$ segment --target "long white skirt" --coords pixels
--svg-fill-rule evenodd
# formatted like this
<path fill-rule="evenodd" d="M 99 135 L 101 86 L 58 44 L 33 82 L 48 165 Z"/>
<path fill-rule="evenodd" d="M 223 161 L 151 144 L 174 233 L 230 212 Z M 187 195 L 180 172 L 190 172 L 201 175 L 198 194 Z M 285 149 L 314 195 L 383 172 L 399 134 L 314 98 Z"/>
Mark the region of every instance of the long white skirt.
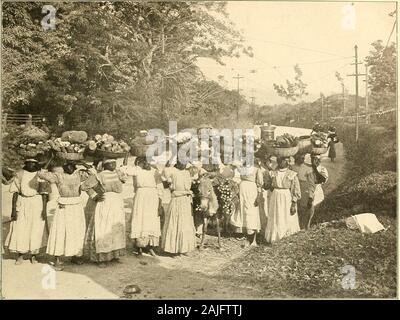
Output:
<path fill-rule="evenodd" d="M 66 207 L 62 208 L 57 205 L 52 225 L 51 226 L 47 248 L 47 254 L 54 256 L 82 256 L 86 229 L 86 224 L 84 212 L 80 197 L 73 198 L 58 198 L 58 204 L 62 204 Z"/>
<path fill-rule="evenodd" d="M 123 199 L 121 193 L 110 192 L 106 192 L 104 201 L 98 202 L 96 206 L 94 224 L 96 253 L 107 253 L 116 250 L 122 249 L 126 247 L 125 226 L 125 216 Z"/>
<path fill-rule="evenodd" d="M 16 207 L 17 213 L 17 220 L 12 222 L 11 221 L 9 233 L 6 238 L 4 246 L 13 252 L 24 253 L 31 253 L 35 254 L 39 252 L 39 249 L 45 246 L 43 243 L 44 229 L 45 223 L 41 216 L 43 206 L 41 194 L 31 197 L 26 197 L 18 196 Z"/>
<path fill-rule="evenodd" d="M 179 197 L 173 197 L 165 217 L 165 221 L 162 233 L 161 247 L 165 252 L 176 253 L 186 253 L 194 250 L 196 246 L 195 228 L 192 213 L 191 202 L 191 198 L 187 196 L 183 196 Z"/>
<path fill-rule="evenodd" d="M 232 225 L 238 228 L 244 228 L 249 231 L 252 230 L 259 231 L 261 227 L 259 207 L 254 205 L 257 199 L 258 193 L 257 186 L 255 182 L 245 181 L 241 181 L 239 188 L 240 205 L 237 211 L 232 214 L 230 222 Z"/>
<path fill-rule="evenodd" d="M 266 242 L 271 243 L 284 237 L 288 236 L 297 232 L 300 230 L 298 216 L 297 212 L 293 215 L 290 214 L 291 200 L 292 202 L 291 194 L 289 189 L 274 189 L 272 193 L 270 193 L 269 205 L 268 220 L 267 227 L 265 233 Z"/>
<path fill-rule="evenodd" d="M 138 239 L 148 237 L 153 237 L 158 238 L 161 236 L 160 223 L 160 218 L 158 214 L 159 201 L 158 192 L 156 188 L 138 188 L 134 200 L 133 211 L 132 215 L 131 238 L 134 239 Z"/>

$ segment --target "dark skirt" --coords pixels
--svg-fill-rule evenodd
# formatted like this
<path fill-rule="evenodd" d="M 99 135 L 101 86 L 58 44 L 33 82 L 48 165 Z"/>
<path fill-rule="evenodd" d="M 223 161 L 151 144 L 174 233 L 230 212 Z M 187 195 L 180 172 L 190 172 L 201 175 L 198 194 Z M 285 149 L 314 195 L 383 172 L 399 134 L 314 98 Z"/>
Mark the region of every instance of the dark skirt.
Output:
<path fill-rule="evenodd" d="M 329 152 L 328 154 L 329 158 L 334 159 L 336 158 L 336 147 L 334 142 L 331 142 L 329 148 Z"/>

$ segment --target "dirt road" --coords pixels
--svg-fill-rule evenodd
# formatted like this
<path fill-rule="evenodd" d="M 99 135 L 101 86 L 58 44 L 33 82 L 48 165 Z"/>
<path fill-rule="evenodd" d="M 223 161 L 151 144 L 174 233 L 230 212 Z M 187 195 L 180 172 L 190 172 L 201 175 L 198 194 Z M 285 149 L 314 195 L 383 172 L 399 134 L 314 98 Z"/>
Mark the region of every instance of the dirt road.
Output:
<path fill-rule="evenodd" d="M 177 258 L 161 255 L 155 258 L 145 255 L 140 258 L 132 253 L 130 246 L 126 256 L 122 258 L 120 263 L 114 263 L 103 270 L 90 263 L 80 266 L 73 265 L 67 263 L 64 271 L 55 273 L 56 277 L 56 285 L 54 289 L 43 286 L 43 278 L 49 275 L 45 256 L 38 265 L 31 265 L 27 259 L 22 266 L 15 266 L 14 261 L 5 256 L 3 260 L 3 296 L 7 299 L 29 298 L 33 299 L 70 298 L 110 299 L 114 298 L 141 299 L 229 299 L 257 299 L 261 293 L 252 287 L 245 287 L 240 283 L 229 280 L 222 280 L 218 275 L 220 270 L 251 249 L 242 247 L 242 242 L 229 238 L 222 238 L 222 250 L 216 249 L 216 236 L 207 236 L 207 247 L 201 251 L 196 250 L 188 255 Z M 329 159 L 323 158 L 323 163 L 327 168 L 330 174 L 330 179 L 325 188 L 327 193 L 332 190 L 343 180 L 344 162 L 342 144 L 337 144 L 337 151 L 338 159 L 332 164 Z M 123 294 L 124 287 L 131 284 L 136 284 L 142 289 L 141 293 L 128 297 Z M 132 189 L 128 186 L 124 192 L 128 223 L 131 204 Z M 7 221 L 9 209 L 9 195 L 3 191 L 3 218 Z M 3 232 L 8 230 L 4 227 Z"/>

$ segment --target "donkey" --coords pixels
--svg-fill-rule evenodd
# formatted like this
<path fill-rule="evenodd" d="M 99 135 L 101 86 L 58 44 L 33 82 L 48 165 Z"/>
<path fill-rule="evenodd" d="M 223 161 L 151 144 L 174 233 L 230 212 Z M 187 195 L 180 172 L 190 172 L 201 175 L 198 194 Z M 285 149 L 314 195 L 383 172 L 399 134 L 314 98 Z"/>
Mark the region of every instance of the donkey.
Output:
<path fill-rule="evenodd" d="M 218 245 L 219 249 L 221 248 L 220 239 L 221 238 L 220 231 L 220 218 L 217 213 L 219 206 L 217 196 L 214 190 L 213 184 L 211 178 L 206 175 L 199 179 L 197 185 L 193 188 L 194 194 L 193 205 L 194 203 L 195 214 L 199 214 L 203 223 L 201 243 L 200 244 L 199 249 L 202 249 L 204 246 L 204 242 L 205 236 L 207 232 L 209 219 L 216 219 L 216 223 L 218 238 Z"/>

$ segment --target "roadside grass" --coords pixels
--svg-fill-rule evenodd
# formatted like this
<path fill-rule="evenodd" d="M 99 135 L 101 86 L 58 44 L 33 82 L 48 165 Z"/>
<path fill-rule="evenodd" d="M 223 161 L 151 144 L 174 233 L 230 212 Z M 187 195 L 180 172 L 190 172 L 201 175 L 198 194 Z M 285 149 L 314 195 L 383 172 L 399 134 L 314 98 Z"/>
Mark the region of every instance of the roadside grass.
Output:
<path fill-rule="evenodd" d="M 249 287 L 253 287 L 260 292 L 260 298 L 396 298 L 396 271 L 397 267 L 396 246 L 396 220 L 390 217 L 379 218 L 387 230 L 372 234 L 365 234 L 347 229 L 343 222 L 339 221 L 316 225 L 308 231 L 303 231 L 268 246 L 262 246 L 249 250 L 246 255 L 234 260 L 221 271 L 221 277 L 226 280 L 242 283 Z M 354 267 L 355 272 L 355 287 L 351 288 L 342 285 L 350 275 L 345 276 Z"/>

